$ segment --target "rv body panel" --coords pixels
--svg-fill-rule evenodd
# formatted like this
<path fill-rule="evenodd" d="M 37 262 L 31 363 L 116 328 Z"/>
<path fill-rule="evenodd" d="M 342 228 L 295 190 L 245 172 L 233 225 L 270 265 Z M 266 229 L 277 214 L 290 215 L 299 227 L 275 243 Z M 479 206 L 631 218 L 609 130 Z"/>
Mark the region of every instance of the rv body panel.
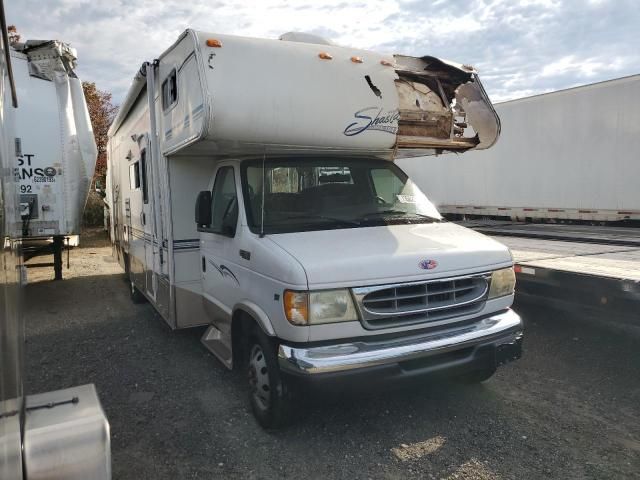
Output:
<path fill-rule="evenodd" d="M 170 210 L 171 214 L 170 219 L 173 235 L 173 255 L 176 316 L 175 327 L 180 328 L 199 325 L 207 323 L 202 297 L 200 245 L 199 234 L 193 221 L 193 210 L 197 193 L 201 190 L 206 190 L 215 168 L 215 162 L 206 157 L 176 156 L 167 157 L 170 191 L 176 193 L 171 196 Z"/>
<path fill-rule="evenodd" d="M 111 197 L 110 219 L 118 258 L 124 269 L 130 273 L 133 284 L 151 300 L 155 302 L 160 290 L 161 298 L 157 306 L 164 319 L 172 326 L 174 316 L 171 311 L 169 269 L 165 260 L 169 255 L 169 245 L 161 240 L 167 238 L 166 232 L 162 232 L 163 225 L 157 219 L 163 210 L 162 202 L 168 202 L 168 195 L 161 195 L 162 186 L 158 172 L 158 160 L 152 157 L 148 101 L 145 90 L 142 90 L 131 110 L 130 115 L 119 130 L 117 140 L 109 143 L 108 155 L 109 167 L 108 173 L 111 186 Z"/>
<path fill-rule="evenodd" d="M 428 56 L 418 58 L 398 55 L 387 55 L 351 48 L 291 41 L 248 38 L 187 30 L 157 61 L 158 132 L 162 154 L 233 156 L 266 154 L 275 155 L 305 155 L 312 154 L 373 155 L 388 159 L 490 147 L 499 135 L 500 123 L 474 69 Z M 144 83 L 144 76 L 139 73 L 110 131 L 112 135 L 118 130 Z"/>

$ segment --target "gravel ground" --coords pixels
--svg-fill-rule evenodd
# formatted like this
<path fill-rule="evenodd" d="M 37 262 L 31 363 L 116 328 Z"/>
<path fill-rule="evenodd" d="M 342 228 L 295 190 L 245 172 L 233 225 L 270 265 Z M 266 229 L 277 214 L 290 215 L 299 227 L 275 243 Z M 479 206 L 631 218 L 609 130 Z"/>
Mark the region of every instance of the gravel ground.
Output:
<path fill-rule="evenodd" d="M 227 370 L 198 343 L 204 329 L 172 332 L 148 304 L 132 305 L 120 267 L 111 257 L 111 249 L 100 233 L 90 232 L 82 237 L 83 247 L 72 250 L 70 270 L 64 270 L 65 281 L 53 283 L 51 269 L 31 269 L 26 293 L 27 369 L 26 382 L 28 394 L 94 382 L 111 424 L 113 470 L 115 479 L 238 478 L 533 479 L 640 478 L 640 337 L 624 334 L 539 306 L 521 306 L 519 310 L 526 322 L 525 358 L 502 368 L 490 381 L 477 387 L 442 383 L 422 383 L 403 390 L 310 399 L 306 415 L 281 433 L 265 433 L 254 421 L 248 409 L 244 378 Z"/>

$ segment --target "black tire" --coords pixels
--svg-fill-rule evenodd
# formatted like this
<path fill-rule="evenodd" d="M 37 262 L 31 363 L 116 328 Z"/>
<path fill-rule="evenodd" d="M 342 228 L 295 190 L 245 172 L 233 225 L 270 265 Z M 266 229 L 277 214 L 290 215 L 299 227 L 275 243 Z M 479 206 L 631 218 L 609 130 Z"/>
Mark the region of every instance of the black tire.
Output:
<path fill-rule="evenodd" d="M 458 378 L 458 382 L 466 384 L 479 384 L 489 380 L 496 372 L 496 368 L 491 368 L 487 367 L 482 369 L 472 371 L 462 375 Z"/>
<path fill-rule="evenodd" d="M 141 304 L 146 302 L 147 300 L 146 298 L 135 285 L 133 281 L 131 280 L 129 281 L 130 289 L 130 295 L 131 299 L 134 304 Z"/>
<path fill-rule="evenodd" d="M 128 255 L 125 253 L 123 253 L 123 260 L 125 273 L 124 271 L 123 281 L 127 283 L 131 282 L 130 277 L 130 267 Z"/>
<path fill-rule="evenodd" d="M 289 387 L 283 379 L 278 364 L 275 346 L 265 334 L 257 328 L 250 335 L 246 352 L 247 363 L 246 368 L 249 385 L 249 398 L 254 416 L 258 422 L 264 429 L 273 430 L 281 428 L 287 425 L 292 417 L 292 411 L 291 392 Z"/>

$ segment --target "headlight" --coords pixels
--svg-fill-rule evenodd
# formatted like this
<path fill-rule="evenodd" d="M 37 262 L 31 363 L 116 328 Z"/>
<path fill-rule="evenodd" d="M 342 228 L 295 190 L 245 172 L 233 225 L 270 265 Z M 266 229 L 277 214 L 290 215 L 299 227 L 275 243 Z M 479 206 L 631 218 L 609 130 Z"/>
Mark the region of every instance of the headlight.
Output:
<path fill-rule="evenodd" d="M 284 307 L 287 320 L 294 325 L 307 325 L 331 323 L 347 321 L 354 321 L 358 319 L 357 313 L 351 296 L 348 290 L 344 289 L 338 290 L 326 290 L 306 292 L 284 291 Z"/>
<path fill-rule="evenodd" d="M 514 291 L 516 281 L 515 274 L 513 267 L 497 270 L 492 272 L 491 281 L 488 297 L 490 299 L 504 296 L 512 294 Z"/>

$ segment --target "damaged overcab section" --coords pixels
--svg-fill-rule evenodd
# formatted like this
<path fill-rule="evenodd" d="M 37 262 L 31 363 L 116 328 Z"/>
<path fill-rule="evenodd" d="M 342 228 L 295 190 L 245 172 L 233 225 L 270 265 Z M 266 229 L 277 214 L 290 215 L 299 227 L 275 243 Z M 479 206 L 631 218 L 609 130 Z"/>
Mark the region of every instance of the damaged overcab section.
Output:
<path fill-rule="evenodd" d="M 398 113 L 397 156 L 403 157 L 403 149 L 426 149 L 425 154 L 452 151 L 460 152 L 472 149 L 485 149 L 490 147 L 496 142 L 500 132 L 500 121 L 473 67 L 451 63 L 431 56 L 415 57 L 395 55 L 395 69 L 398 77 L 395 81 L 398 98 Z"/>

